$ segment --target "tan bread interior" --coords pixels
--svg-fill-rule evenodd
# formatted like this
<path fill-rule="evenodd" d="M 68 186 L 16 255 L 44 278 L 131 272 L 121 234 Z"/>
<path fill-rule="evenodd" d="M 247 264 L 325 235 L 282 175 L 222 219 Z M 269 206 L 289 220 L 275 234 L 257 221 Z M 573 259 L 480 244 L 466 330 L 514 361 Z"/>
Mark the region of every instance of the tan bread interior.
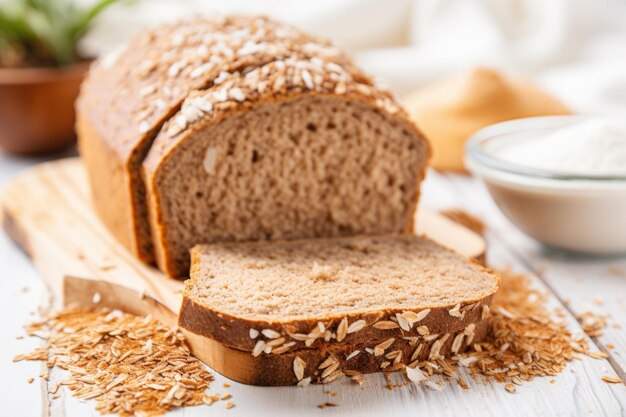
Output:
<path fill-rule="evenodd" d="M 197 244 L 225 241 L 273 240 L 405 232 L 414 210 L 415 196 L 419 189 L 420 171 L 426 162 L 427 146 L 410 126 L 366 104 L 330 96 L 300 96 L 277 103 L 267 103 L 196 131 L 176 148 L 159 169 L 155 182 L 162 206 L 162 223 L 168 225 L 163 246 L 179 276 L 187 275 L 189 268 L 189 249 Z M 212 153 L 215 158 L 207 157 L 207 152 Z"/>
<path fill-rule="evenodd" d="M 498 284 L 497 277 L 466 261 L 460 256 L 428 240 L 413 236 L 390 237 L 360 237 L 336 239 L 321 239 L 263 244 L 227 244 L 201 245 L 195 248 L 195 262 L 191 269 L 192 283 L 187 285 L 186 296 L 210 309 L 249 319 L 286 320 L 300 318 L 322 318 L 328 315 L 337 316 L 350 313 L 396 309 L 416 309 L 445 306 L 481 299 L 495 292 Z"/>

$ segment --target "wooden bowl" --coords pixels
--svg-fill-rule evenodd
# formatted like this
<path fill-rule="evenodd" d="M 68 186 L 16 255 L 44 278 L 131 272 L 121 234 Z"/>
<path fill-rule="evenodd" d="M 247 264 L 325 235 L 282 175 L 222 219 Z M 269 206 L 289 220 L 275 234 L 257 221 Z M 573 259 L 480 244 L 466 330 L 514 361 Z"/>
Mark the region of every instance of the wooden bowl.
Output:
<path fill-rule="evenodd" d="M 60 68 L 0 68 L 0 148 L 8 152 L 20 154 L 30 154 L 50 152 L 60 150 L 75 142 L 74 123 L 74 102 L 78 95 L 80 85 L 90 64 L 90 60 Z"/>

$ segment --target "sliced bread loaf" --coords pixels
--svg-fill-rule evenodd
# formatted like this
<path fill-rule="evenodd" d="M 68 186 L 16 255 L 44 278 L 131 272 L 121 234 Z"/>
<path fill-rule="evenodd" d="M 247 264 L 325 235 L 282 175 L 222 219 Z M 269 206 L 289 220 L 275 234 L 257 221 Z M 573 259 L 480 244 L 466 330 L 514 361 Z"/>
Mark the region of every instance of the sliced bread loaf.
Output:
<path fill-rule="evenodd" d="M 399 341 L 407 337 L 427 341 L 437 340 L 443 335 L 464 330 L 485 317 L 494 294 L 498 288 L 499 278 L 483 268 L 428 240 L 414 236 L 380 236 L 306 240 L 288 242 L 199 245 L 192 250 L 191 278 L 186 284 L 179 320 L 181 327 L 234 348 L 250 351 L 255 355 L 263 353 L 279 353 L 336 342 L 349 344 L 356 349 L 370 349 L 391 338 Z"/>
<path fill-rule="evenodd" d="M 85 81 L 77 107 L 80 147 L 88 172 L 97 213 L 120 241 L 147 263 L 155 259 L 168 276 L 188 277 L 190 247 L 200 243 L 341 236 L 357 234 L 401 233 L 410 229 L 420 183 L 430 154 L 428 145 L 389 92 L 377 88 L 342 51 L 328 42 L 262 17 L 231 17 L 219 20 L 196 20 L 175 23 L 143 32 L 117 54 L 96 64 Z"/>

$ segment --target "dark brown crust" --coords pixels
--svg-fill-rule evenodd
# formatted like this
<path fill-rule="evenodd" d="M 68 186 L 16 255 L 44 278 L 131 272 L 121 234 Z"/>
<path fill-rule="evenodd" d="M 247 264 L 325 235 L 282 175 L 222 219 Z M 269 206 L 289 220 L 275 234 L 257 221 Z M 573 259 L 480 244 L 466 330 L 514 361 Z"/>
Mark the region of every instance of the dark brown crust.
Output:
<path fill-rule="evenodd" d="M 271 329 L 283 335 L 288 342 L 296 342 L 292 349 L 304 348 L 306 343 L 291 338 L 288 334 L 308 334 L 314 329 L 318 322 L 322 322 L 326 328 L 335 331 L 343 317 L 347 317 L 350 324 L 363 319 L 367 324 L 363 330 L 346 335 L 343 341 L 355 347 L 365 348 L 391 337 L 418 336 L 417 326 L 426 326 L 431 334 L 442 334 L 454 332 L 480 320 L 484 305 L 490 306 L 493 298 L 493 294 L 480 300 L 467 300 L 460 309 L 463 318 L 453 317 L 448 313 L 452 306 L 433 308 L 427 316 L 409 331 L 405 331 L 399 328 L 383 330 L 372 327 L 374 323 L 389 320 L 404 311 L 421 311 L 405 309 L 389 309 L 372 312 L 359 313 L 335 317 L 330 316 L 322 318 L 294 320 L 287 322 L 254 320 L 230 315 L 209 309 L 184 296 L 179 315 L 179 325 L 196 334 L 210 338 L 236 349 L 251 351 L 259 338 L 266 339 L 261 336 L 255 340 L 250 337 L 250 328 L 260 332 L 265 329 Z M 318 338 L 310 347 L 317 347 L 324 344 L 324 338 Z"/>
<path fill-rule="evenodd" d="M 321 371 L 319 367 L 330 355 L 334 356 L 340 363 L 339 369 L 343 371 L 350 370 L 359 372 L 363 374 L 384 371 L 381 367 L 382 362 L 394 362 L 384 356 L 393 351 L 402 350 L 402 358 L 400 363 L 405 364 L 412 362 L 411 358 L 418 345 L 406 340 L 398 339 L 392 346 L 385 350 L 385 354 L 378 356 L 362 351 L 347 362 L 345 358 L 357 349 L 353 345 L 346 343 L 325 344 L 316 349 L 301 349 L 296 351 L 279 354 L 262 354 L 254 358 L 251 353 L 230 348 L 213 341 L 205 340 L 208 344 L 199 349 L 194 349 L 194 335 L 190 335 L 190 341 L 195 354 L 200 354 L 200 358 L 211 365 L 215 370 L 228 378 L 238 382 L 251 385 L 272 386 L 295 385 L 298 381 L 293 370 L 293 362 L 297 356 L 306 363 L 304 377 L 312 376 L 312 383 L 320 382 Z M 489 330 L 490 325 L 489 319 L 478 321 L 474 330 L 474 336 L 471 343 L 476 343 L 484 340 Z M 440 353 L 447 357 L 452 355 L 450 350 L 456 334 L 451 334 L 442 346 Z M 427 360 L 433 341 L 423 347 L 417 360 L 422 361 Z M 202 357 L 203 353 L 210 350 L 213 357 L 218 357 L 223 360 L 219 362 Z M 467 346 L 465 337 L 460 352 Z M 393 369 L 393 365 L 388 365 L 386 371 Z"/>

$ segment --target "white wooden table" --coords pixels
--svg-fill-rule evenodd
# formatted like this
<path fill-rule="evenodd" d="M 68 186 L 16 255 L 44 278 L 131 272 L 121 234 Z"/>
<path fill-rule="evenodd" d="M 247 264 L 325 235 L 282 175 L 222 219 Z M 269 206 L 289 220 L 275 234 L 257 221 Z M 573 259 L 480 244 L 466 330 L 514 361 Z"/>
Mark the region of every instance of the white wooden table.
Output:
<path fill-rule="evenodd" d="M 487 385 L 471 382 L 471 390 L 463 390 L 455 383 L 438 392 L 424 387 L 410 387 L 388 390 L 381 375 L 368 375 L 369 388 L 353 387 L 347 380 L 328 386 L 311 386 L 305 389 L 251 387 L 228 381 L 232 386 L 227 390 L 222 386 L 226 379 L 217 374 L 211 391 L 232 393 L 236 407 L 230 410 L 224 409 L 225 401 L 213 405 L 175 410 L 170 416 L 203 416 L 212 415 L 297 416 L 346 415 L 371 416 L 419 415 L 436 416 L 626 416 L 626 386 L 622 384 L 607 384 L 600 379 L 604 375 L 617 375 L 626 381 L 626 258 L 598 260 L 571 258 L 545 253 L 540 246 L 520 233 L 499 212 L 477 179 L 430 172 L 423 189 L 421 204 L 434 209 L 461 208 L 479 216 L 488 224 L 488 262 L 495 267 L 508 267 L 532 275 L 535 286 L 551 293 L 550 302 L 552 307 L 560 307 L 567 313 L 572 330 L 581 331 L 574 317 L 586 311 L 609 315 L 609 324 L 603 337 L 591 341 L 592 345 L 611 354 L 609 359 L 594 360 L 586 357 L 573 363 L 550 384 L 550 378 L 541 378 L 517 388 L 516 394 L 507 393 L 502 385 Z M 39 342 L 33 339 L 18 340 L 22 325 L 33 319 L 38 306 L 46 297 L 46 289 L 28 260 L 4 234 L 0 232 L 0 320 L 3 336 L 0 346 L 0 416 L 97 416 L 92 403 L 78 401 L 62 389 L 60 398 L 52 401 L 47 393 L 47 385 L 38 378 L 42 365 L 37 362 L 12 363 L 11 357 L 36 347 Z M 19 171 L 40 161 L 12 158 L 0 154 L 0 187 Z M 337 403 L 337 407 L 318 409 L 318 405 L 327 402 Z M 26 381 L 31 377 L 36 379 L 31 385 Z M 337 392 L 334 397 L 325 391 Z"/>

